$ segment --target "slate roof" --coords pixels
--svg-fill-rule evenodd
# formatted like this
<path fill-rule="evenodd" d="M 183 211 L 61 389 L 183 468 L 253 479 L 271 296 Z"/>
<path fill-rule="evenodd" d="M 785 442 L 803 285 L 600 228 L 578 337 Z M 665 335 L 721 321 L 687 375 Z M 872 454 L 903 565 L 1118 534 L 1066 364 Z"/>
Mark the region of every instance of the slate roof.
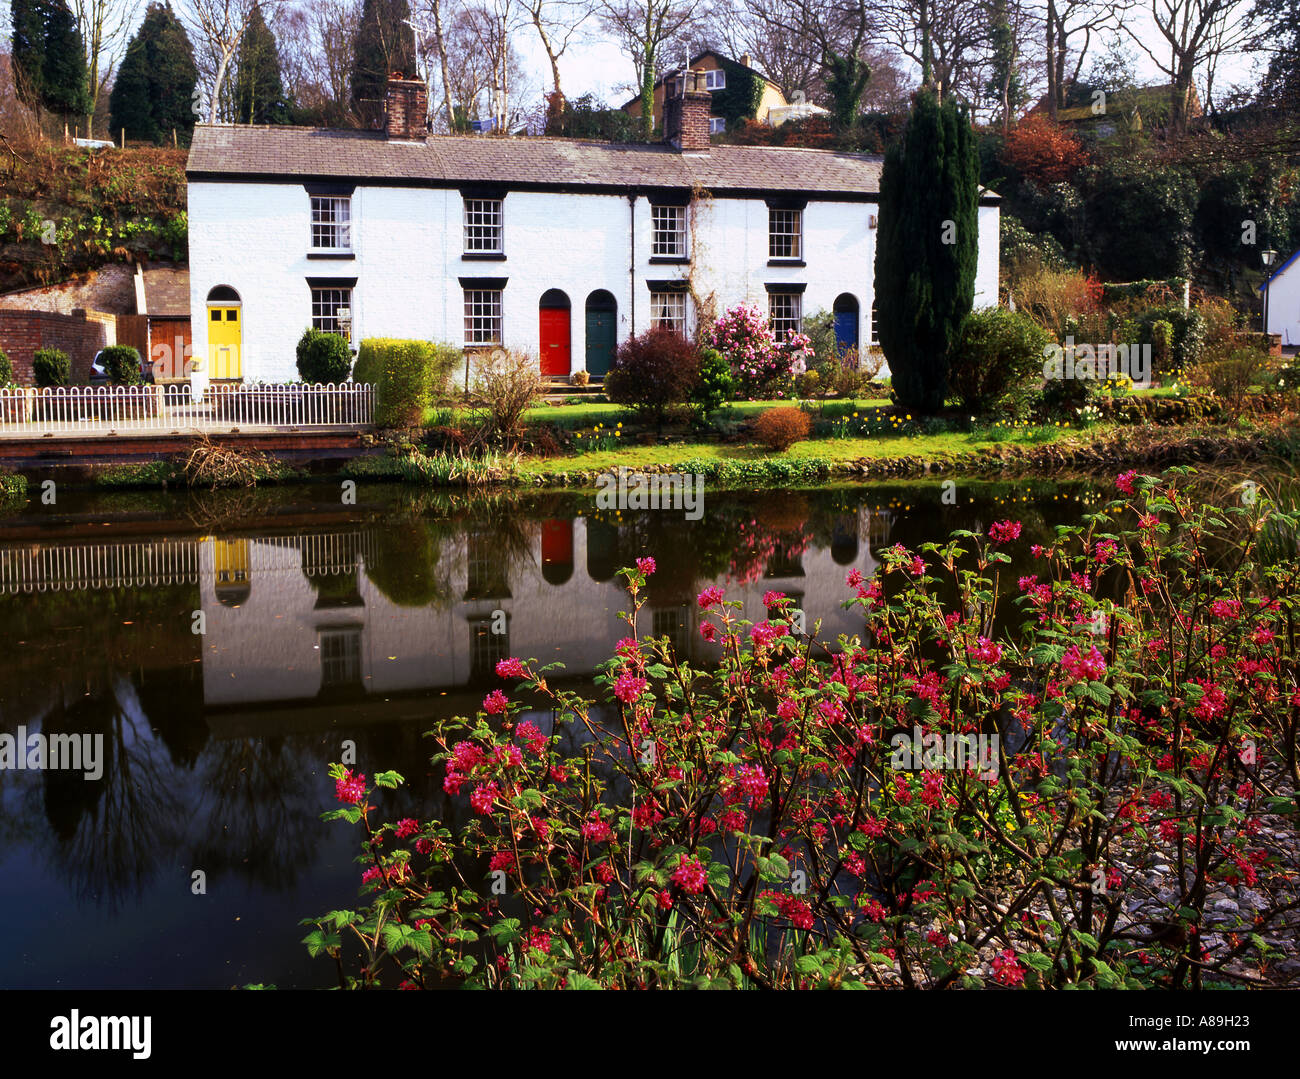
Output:
<path fill-rule="evenodd" d="M 199 125 L 195 129 L 187 166 L 188 179 L 267 179 L 366 182 L 397 186 L 454 187 L 481 184 L 548 190 L 690 188 L 698 183 L 712 193 L 737 192 L 807 193 L 868 200 L 877 195 L 883 158 L 878 155 L 784 147 L 713 146 L 708 153 L 682 153 L 665 144 L 622 144 L 551 138 L 464 136 L 431 136 L 424 142 L 390 141 L 383 132 L 330 130 L 304 127 Z"/>
<path fill-rule="evenodd" d="M 154 316 L 188 316 L 190 312 L 189 272 L 187 267 L 161 266 L 143 269 L 147 314 Z"/>

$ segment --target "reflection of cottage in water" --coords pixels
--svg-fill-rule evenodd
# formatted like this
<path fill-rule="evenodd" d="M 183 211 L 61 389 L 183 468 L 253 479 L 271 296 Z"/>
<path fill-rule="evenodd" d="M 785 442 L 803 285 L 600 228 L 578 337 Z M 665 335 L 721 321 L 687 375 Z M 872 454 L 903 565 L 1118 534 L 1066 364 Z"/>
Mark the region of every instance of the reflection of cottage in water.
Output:
<path fill-rule="evenodd" d="M 695 592 L 713 582 L 744 603 L 743 617 L 757 622 L 766 616 L 761 597 L 769 590 L 785 591 L 803 608 L 809 626 L 821 618 L 825 640 L 860 629 L 861 615 L 844 609 L 846 566 L 871 574 L 877 565 L 870 548 L 888 526 L 864 509 L 834 517 L 825 543 L 793 542 L 758 526 L 744 548 L 749 561 L 733 556 L 727 571 L 699 578 L 679 551 L 629 547 L 627 528 L 591 517 L 555 518 L 533 525 L 507 542 L 492 528 L 476 526 L 439 538 L 419 521 L 332 534 L 204 539 L 199 554 L 201 605 L 207 619 L 203 653 L 204 698 L 208 705 L 381 695 L 492 683 L 496 660 L 509 655 L 564 661 L 568 674 L 590 674 L 629 629 L 618 616 L 628 603 L 617 569 L 641 554 L 655 554 L 661 567 L 651 583 L 640 633 L 671 637 L 679 651 L 703 661 L 713 649 L 700 638 Z M 674 578 L 675 553 L 682 559 L 681 572 Z"/>

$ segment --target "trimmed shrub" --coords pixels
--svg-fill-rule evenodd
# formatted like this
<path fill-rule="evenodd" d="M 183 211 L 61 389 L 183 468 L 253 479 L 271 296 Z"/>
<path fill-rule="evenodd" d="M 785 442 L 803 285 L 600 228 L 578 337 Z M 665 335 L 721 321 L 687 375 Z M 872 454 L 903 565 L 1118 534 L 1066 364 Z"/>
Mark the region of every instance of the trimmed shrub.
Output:
<path fill-rule="evenodd" d="M 375 421 L 378 426 L 395 428 L 420 426 L 425 411 L 437 397 L 445 393 L 451 372 L 464 354 L 457 346 L 414 340 L 367 338 L 360 343 L 352 380 L 376 385 Z"/>
<path fill-rule="evenodd" d="M 765 411 L 756 420 L 754 426 L 754 434 L 757 440 L 773 452 L 782 452 L 797 442 L 808 439 L 811 423 L 809 416 L 799 409 L 791 406 L 780 406 Z"/>
<path fill-rule="evenodd" d="M 144 380 L 141 370 L 141 358 L 138 350 L 131 346 L 121 345 L 114 345 L 103 350 L 101 357 L 111 385 L 140 385 Z"/>
<path fill-rule="evenodd" d="M 56 348 L 38 349 L 34 354 L 32 364 L 34 381 L 38 387 L 53 387 L 69 385 L 71 367 L 70 360 L 66 353 Z"/>
<path fill-rule="evenodd" d="M 638 336 L 631 337 L 620 346 L 603 384 L 609 400 L 660 426 L 669 411 L 687 402 L 698 381 L 700 368 L 700 354 L 696 346 L 679 333 L 666 328 L 654 328 Z"/>
<path fill-rule="evenodd" d="M 690 393 L 689 401 L 705 417 L 719 408 L 731 398 L 734 388 L 730 365 L 722 353 L 715 349 L 707 348 L 700 351 L 698 381 Z"/>
<path fill-rule="evenodd" d="M 323 332 L 314 328 L 307 328 L 296 346 L 297 368 L 300 377 L 305 383 L 336 384 L 346 381 L 352 364 L 350 349 L 346 340 L 340 334 Z"/>
<path fill-rule="evenodd" d="M 949 371 L 949 388 L 961 401 L 964 409 L 979 414 L 988 414 L 1003 406 L 1017 416 L 1023 413 L 1029 391 L 1041 385 L 1045 348 L 1050 342 L 1050 335 L 1028 315 L 998 307 L 975 310 L 967 319 Z"/>
<path fill-rule="evenodd" d="M 6 386 L 13 383 L 13 374 L 12 365 L 6 353 L 0 348 L 0 386 Z"/>

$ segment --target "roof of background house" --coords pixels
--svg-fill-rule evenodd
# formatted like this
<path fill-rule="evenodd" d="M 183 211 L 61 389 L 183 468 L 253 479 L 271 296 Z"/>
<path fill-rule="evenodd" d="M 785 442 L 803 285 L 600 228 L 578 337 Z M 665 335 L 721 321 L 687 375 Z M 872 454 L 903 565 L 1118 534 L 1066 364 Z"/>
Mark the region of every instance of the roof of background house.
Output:
<path fill-rule="evenodd" d="M 631 143 L 625 144 L 550 138 L 508 138 L 484 136 L 431 136 L 425 141 L 395 141 L 380 132 L 331 130 L 282 126 L 201 126 L 196 126 L 187 166 L 188 179 L 378 182 L 386 186 L 460 187 L 483 183 L 543 190 L 598 190 L 625 193 L 630 189 L 691 188 L 698 185 L 712 192 L 804 192 L 848 198 L 877 195 L 883 158 L 879 155 L 784 147 L 713 146 L 707 153 L 683 153 L 666 144 Z"/>
<path fill-rule="evenodd" d="M 143 268 L 146 308 L 144 312 L 151 316 L 186 316 L 190 315 L 189 270 L 183 266 L 158 266 Z"/>
<path fill-rule="evenodd" d="M 1123 114 L 1136 110 L 1141 117 L 1144 125 L 1160 127 L 1167 124 L 1172 110 L 1172 84 L 1155 84 L 1107 94 L 1107 101 L 1116 103 Z M 1100 123 L 1106 121 L 1108 114 L 1095 112 L 1091 103 L 1057 109 L 1057 123 Z M 1194 84 L 1191 93 L 1189 116 L 1194 118 L 1203 114 Z M 1034 113 L 1047 113 L 1047 98 L 1044 94 L 1029 112 Z"/>

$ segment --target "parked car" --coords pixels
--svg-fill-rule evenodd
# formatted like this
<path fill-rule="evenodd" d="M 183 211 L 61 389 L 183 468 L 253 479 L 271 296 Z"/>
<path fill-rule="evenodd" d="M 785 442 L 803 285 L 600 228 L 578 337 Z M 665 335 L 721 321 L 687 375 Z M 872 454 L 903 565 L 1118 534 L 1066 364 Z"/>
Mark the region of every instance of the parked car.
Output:
<path fill-rule="evenodd" d="M 107 385 L 109 381 L 109 375 L 104 357 L 106 350 L 100 350 L 95 354 L 90 367 L 90 382 L 91 386 Z M 150 365 L 142 355 L 140 361 L 140 371 L 142 380 L 147 383 L 153 382 L 153 373 Z"/>

